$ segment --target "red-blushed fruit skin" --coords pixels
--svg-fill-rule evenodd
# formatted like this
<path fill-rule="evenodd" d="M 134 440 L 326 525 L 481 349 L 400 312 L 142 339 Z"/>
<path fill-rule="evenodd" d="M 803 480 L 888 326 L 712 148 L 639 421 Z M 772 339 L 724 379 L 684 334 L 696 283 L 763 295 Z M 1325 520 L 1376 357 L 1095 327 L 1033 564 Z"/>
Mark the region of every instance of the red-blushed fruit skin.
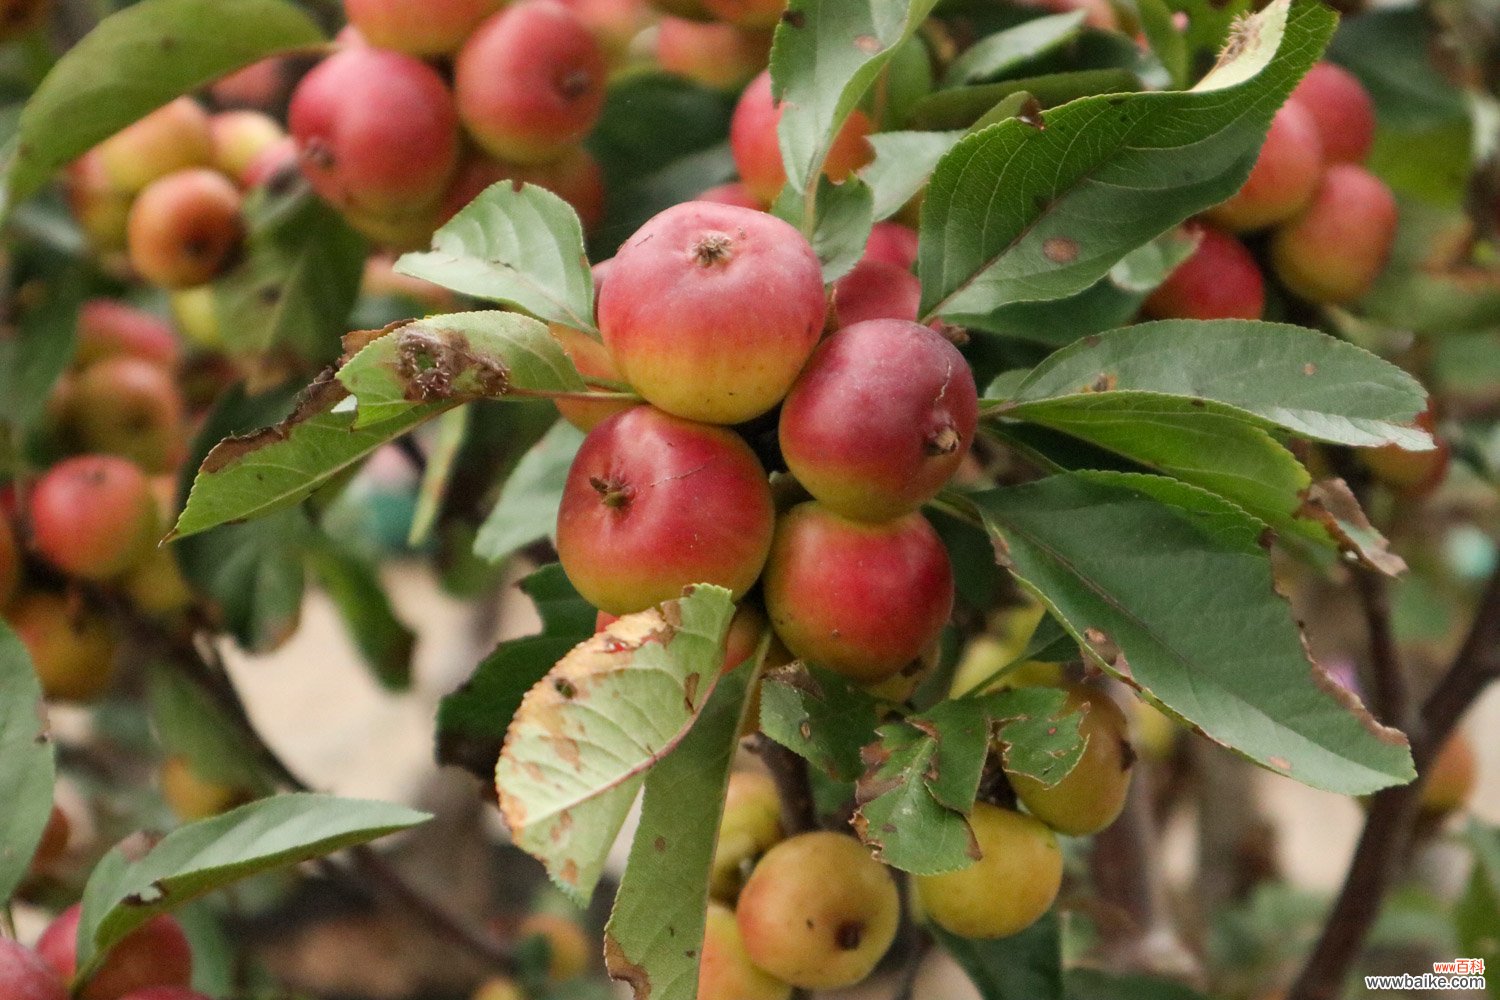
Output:
<path fill-rule="evenodd" d="M 846 519 L 813 500 L 795 507 L 780 518 L 763 579 L 767 612 L 777 635 L 793 654 L 864 684 L 876 684 L 897 674 L 937 640 L 952 611 L 955 584 L 947 552 L 934 530 L 919 513 L 876 524 Z"/>
<path fill-rule="evenodd" d="M 208 114 L 191 98 L 181 97 L 169 103 L 122 130 L 96 147 L 104 175 L 115 190 L 131 194 L 139 192 L 154 180 L 183 169 L 207 165 L 212 161 L 213 149 Z"/>
<path fill-rule="evenodd" d="M 6 514 L 0 512 L 0 610 L 4 609 L 15 597 L 19 590 L 24 570 L 19 544 L 9 518 Z"/>
<path fill-rule="evenodd" d="M 240 183 L 245 173 L 266 150 L 278 144 L 287 137 L 280 124 L 266 114 L 251 110 L 235 110 L 217 113 L 209 119 L 214 151 L 213 167 Z"/>
<path fill-rule="evenodd" d="M 73 450 L 121 456 L 140 466 L 143 471 L 154 474 L 172 471 L 184 458 L 187 447 L 185 403 L 173 373 L 159 365 L 137 357 L 120 356 L 97 361 L 60 388 L 56 400 L 56 414 L 61 435 Z"/>
<path fill-rule="evenodd" d="M 1257 160 L 1245 184 L 1234 196 L 1205 213 L 1206 218 L 1223 228 L 1236 232 L 1246 232 L 1260 229 L 1291 219 L 1311 201 L 1323 170 L 1323 148 L 1317 125 L 1310 112 L 1294 99 L 1284 104 L 1275 114 Z"/>
<path fill-rule="evenodd" d="M 649 3 L 644 0 L 563 0 L 597 39 L 611 67 L 618 67 L 628 60 L 631 43 L 639 33 L 651 25 L 656 16 Z"/>
<path fill-rule="evenodd" d="M 950 342 L 926 327 L 903 320 L 874 320 L 846 327 L 819 345 L 784 402 L 779 421 L 780 448 L 792 472 L 813 497 L 843 516 L 868 521 L 884 521 L 910 513 L 932 498 L 953 475 L 971 446 L 978 419 L 977 391 L 969 365 Z"/>
<path fill-rule="evenodd" d="M 759 201 L 741 182 L 731 182 L 707 189 L 696 196 L 695 200 L 735 206 L 755 210 L 764 210 L 767 206 Z"/>
<path fill-rule="evenodd" d="M 212 1000 L 205 995 L 189 989 L 178 987 L 152 987 L 134 991 L 118 999 L 120 1000 Z"/>
<path fill-rule="evenodd" d="M 68 166 L 66 177 L 66 191 L 69 208 L 94 250 L 102 254 L 124 250 L 128 218 L 133 196 L 114 187 L 107 174 L 99 150 L 95 147 Z"/>
<path fill-rule="evenodd" d="M 918 255 L 918 234 L 916 230 L 896 222 L 883 221 L 875 223 L 866 245 L 864 256 L 865 260 L 876 260 L 909 270 L 915 265 Z"/>
<path fill-rule="evenodd" d="M 1198 226 L 1200 243 L 1191 256 L 1174 270 L 1143 304 L 1143 313 L 1151 318 L 1166 319 L 1261 319 L 1265 303 L 1264 278 L 1254 256 L 1238 239 L 1211 226 Z"/>
<path fill-rule="evenodd" d="M 788 1000 L 793 988 L 755 966 L 746 952 L 734 911 L 720 903 L 711 900 L 706 914 L 705 931 L 699 968 L 698 997 L 702 1000 Z"/>
<path fill-rule="evenodd" d="M 909 270 L 887 262 L 866 258 L 859 261 L 849 272 L 834 283 L 833 287 L 830 323 L 836 330 L 870 320 L 895 319 L 911 322 L 916 320 L 920 305 L 921 287 L 918 278 Z"/>
<path fill-rule="evenodd" d="M 510 180 L 516 189 L 527 183 L 542 187 L 566 201 L 576 212 L 586 232 L 594 230 L 603 221 L 606 204 L 606 192 L 603 172 L 598 162 L 588 150 L 580 146 L 568 149 L 555 162 L 533 165 L 507 163 L 482 154 L 472 154 L 465 159 L 444 198 L 441 216 L 444 223 L 490 186 L 501 181 Z"/>
<path fill-rule="evenodd" d="M 1399 212 L 1394 196 L 1384 182 L 1359 166 L 1337 163 L 1328 168 L 1313 200 L 1301 214 L 1278 229 L 1271 240 L 1270 257 L 1275 275 L 1294 293 L 1317 303 L 1348 304 L 1364 296 L 1384 268 L 1395 240 Z"/>
<path fill-rule="evenodd" d="M 601 380 L 612 382 L 624 382 L 605 345 L 582 331 L 550 322 L 549 331 L 562 347 L 586 382 Z M 637 403 L 629 400 L 615 401 L 558 400 L 554 401 L 560 414 L 578 429 L 587 432 L 609 417 L 632 408 Z M 606 260 L 593 265 L 592 272 L 596 292 L 603 287 L 613 261 Z"/>
<path fill-rule="evenodd" d="M 84 367 L 105 358 L 123 356 L 135 357 L 168 369 L 175 368 L 181 357 L 181 345 L 170 324 L 152 314 L 119 301 L 108 299 L 93 299 L 84 303 L 80 309 L 77 326 L 77 348 L 74 358 L 75 366 Z"/>
<path fill-rule="evenodd" d="M 767 213 L 709 202 L 689 202 L 669 208 L 650 220 L 618 250 L 598 302 L 598 320 L 604 341 L 626 381 L 649 402 L 676 415 L 711 423 L 735 424 L 767 412 L 785 396 L 823 331 L 827 307 L 819 260 L 805 238 L 795 228 Z"/>
<path fill-rule="evenodd" d="M 749 30 L 729 24 L 695 21 L 667 16 L 658 24 L 655 51 L 657 62 L 661 69 L 713 89 L 738 90 L 765 68 L 769 58 L 772 34 L 765 30 Z"/>
<path fill-rule="evenodd" d="M 1420 808 L 1424 814 L 1440 816 L 1456 811 L 1466 805 L 1474 792 L 1479 766 L 1473 745 L 1465 731 L 1457 731 L 1448 738 L 1427 766 L 1426 782 L 1420 795 Z"/>
<path fill-rule="evenodd" d="M 261 111 L 269 111 L 277 107 L 285 97 L 289 86 L 288 62 L 282 57 L 270 57 L 259 61 L 221 78 L 210 86 L 209 91 L 216 105 L 223 108 L 243 108 Z"/>
<path fill-rule="evenodd" d="M 0 995 L 7 1000 L 68 1000 L 68 995 L 62 980 L 39 956 L 16 941 L 0 936 Z"/>
<path fill-rule="evenodd" d="M 712 14 L 721 20 L 741 27 L 770 29 L 776 26 L 787 6 L 786 0 L 703 0 L 704 7 Z"/>
<path fill-rule="evenodd" d="M 1417 416 L 1415 424 L 1433 435 L 1437 447 L 1424 451 L 1410 451 L 1391 445 L 1359 451 L 1360 458 L 1378 480 L 1402 495 L 1413 498 L 1429 495 L 1442 483 L 1450 466 L 1452 453 L 1451 444 L 1436 435 L 1436 420 L 1430 407 Z"/>
<path fill-rule="evenodd" d="M 175 919 L 166 914 L 153 918 L 125 937 L 113 948 L 79 995 L 79 1000 L 117 1000 L 133 992 L 152 987 L 190 987 L 192 971 L 192 954 L 189 942 Z M 66 980 L 76 973 L 76 940 L 82 906 L 75 904 L 62 912 L 43 933 L 37 944 L 37 951 L 44 961 Z"/>
<path fill-rule="evenodd" d="M 1359 80 L 1345 69 L 1333 63 L 1319 62 L 1311 68 L 1291 95 L 1291 99 L 1304 106 L 1313 118 L 1321 137 L 1325 160 L 1329 163 L 1364 163 L 1374 142 L 1376 116 L 1373 101 Z"/>
<path fill-rule="evenodd" d="M 459 162 L 460 130 L 454 99 L 441 75 L 429 65 L 402 53 L 354 46 L 337 52 L 306 74 L 293 93 L 288 114 L 289 131 L 297 143 L 302 170 L 320 196 L 345 211 L 391 216 L 419 214 L 441 198 Z"/>
<path fill-rule="evenodd" d="M 739 597 L 758 579 L 770 546 L 775 515 L 765 472 L 743 439 L 725 429 L 685 421 L 650 407 L 640 406 L 606 420 L 587 435 L 568 474 L 558 516 L 557 546 L 562 567 L 581 595 L 596 607 L 611 614 L 630 614 L 681 596 L 684 587 L 697 583 L 722 585 Z"/>
<path fill-rule="evenodd" d="M 456 51 L 480 24 L 504 5 L 505 0 L 344 0 L 345 11 L 349 21 L 371 46 L 423 57 L 442 55 Z"/>
<path fill-rule="evenodd" d="M 90 455 L 67 459 L 52 467 L 35 485 L 30 499 L 29 514 L 33 544 L 39 555 L 64 572 L 84 579 L 103 580 L 118 576 L 140 562 L 156 542 L 160 526 L 157 504 L 146 475 L 131 462 L 114 456 Z"/>
<path fill-rule="evenodd" d="M 744 91 L 733 113 L 730 130 L 731 152 L 742 181 L 753 194 L 767 204 L 772 203 L 787 180 L 777 133 L 781 113 L 773 98 L 769 70 L 755 78 Z M 854 109 L 832 143 L 822 171 L 832 181 L 842 181 L 873 159 L 873 150 L 866 137 L 873 131 L 873 123 L 862 110 Z"/>
<path fill-rule="evenodd" d="M 494 156 L 517 163 L 544 163 L 555 159 L 584 138 L 597 122 L 604 103 L 607 68 L 603 51 L 586 26 L 559 0 L 521 0 L 483 23 L 460 50 L 455 63 L 455 91 L 460 115 L 473 140 Z"/>
<path fill-rule="evenodd" d="M 236 179 L 242 188 L 249 190 L 261 187 L 271 182 L 273 178 L 283 174 L 298 170 L 299 160 L 298 147 L 293 137 L 287 136 L 275 144 L 264 149 L 250 162 Z"/>
<path fill-rule="evenodd" d="M 20 596 L 6 612 L 6 619 L 26 647 L 47 700 L 91 702 L 108 689 L 114 677 L 117 638 L 105 619 L 84 609 L 73 609 L 66 597 L 44 592 L 29 592 Z"/>
<path fill-rule="evenodd" d="M 233 182 L 219 172 L 206 168 L 194 168 L 167 175 L 148 186 L 136 199 L 128 220 L 127 245 L 132 266 L 146 280 L 167 289 L 191 287 L 210 281 L 226 268 L 244 236 L 240 194 Z"/>

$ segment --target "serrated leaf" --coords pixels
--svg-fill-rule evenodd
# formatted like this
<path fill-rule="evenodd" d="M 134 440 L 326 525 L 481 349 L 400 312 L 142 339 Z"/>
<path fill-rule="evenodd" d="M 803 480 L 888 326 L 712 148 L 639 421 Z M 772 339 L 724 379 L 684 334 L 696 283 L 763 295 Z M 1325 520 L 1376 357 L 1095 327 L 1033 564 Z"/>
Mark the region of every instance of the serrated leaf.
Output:
<path fill-rule="evenodd" d="M 1077 37 L 1084 23 L 1086 12 L 1081 9 L 1032 19 L 982 38 L 951 63 L 944 77 L 944 87 L 953 87 L 994 80 L 1019 67 L 1028 61 L 1053 51 Z"/>
<path fill-rule="evenodd" d="M 914 32 L 935 6 L 937 0 L 842 0 L 838 3 L 824 3 L 817 0 L 793 0 L 777 26 L 770 64 L 774 95 L 784 104 L 778 132 L 789 184 L 794 191 L 805 192 L 819 174 L 837 131 L 890 58 L 894 50 Z"/>
<path fill-rule="evenodd" d="M 771 739 L 802 756 L 819 769 L 838 781 L 853 782 L 864 770 L 860 751 L 874 736 L 879 719 L 876 701 L 867 693 L 836 673 L 799 662 L 767 672 L 761 684 L 761 730 Z"/>
<path fill-rule="evenodd" d="M 970 701 L 947 702 L 965 714 L 967 723 L 947 732 L 929 719 L 913 719 L 881 726 L 878 740 L 864 749 L 866 771 L 857 782 L 853 826 L 862 841 L 873 849 L 876 858 L 894 868 L 920 875 L 948 872 L 966 867 L 979 857 L 979 848 L 963 812 L 941 803 L 930 786 L 941 779 L 939 754 L 972 764 L 976 759 L 980 768 L 966 767 L 963 771 L 973 774 L 975 789 L 988 745 L 988 731 L 982 707 Z"/>
<path fill-rule="evenodd" d="M 951 934 L 935 926 L 928 927 L 935 939 L 962 967 L 983 1000 L 1062 1000 L 1063 983 L 1060 927 L 1056 912 L 1052 910 L 1029 928 L 1011 937 L 993 940 L 968 939 Z"/>
<path fill-rule="evenodd" d="M 489 311 L 440 315 L 401 324 L 368 343 L 339 369 L 337 379 L 357 401 L 356 429 L 402 417 L 418 405 L 455 405 L 480 399 L 500 399 L 514 393 L 586 392 L 588 388 L 562 348 L 540 321 L 515 313 Z"/>
<path fill-rule="evenodd" d="M 1056 688 L 1025 687 L 1008 689 L 977 697 L 996 731 L 996 741 L 1002 751 L 1002 764 L 1007 773 L 1031 777 L 1050 787 L 1068 775 L 1081 758 L 1085 745 L 1078 728 L 1082 720 L 1081 713 L 1064 711 L 1068 693 Z M 1028 647 L 1040 645 L 1043 651 L 1056 643 L 1033 641 Z M 1077 648 L 1068 640 L 1069 653 Z"/>
<path fill-rule="evenodd" d="M 1028 412 L 1044 413 L 1060 399 L 1103 394 L 1128 409 L 1134 391 L 1178 397 L 1197 412 L 1219 412 L 1265 427 L 1331 443 L 1366 446 L 1394 443 L 1411 451 L 1432 448 L 1431 436 L 1412 424 L 1427 404 L 1425 389 L 1406 372 L 1356 346 L 1321 333 L 1290 325 L 1238 320 L 1176 320 L 1141 324 L 1085 338 L 1051 355 L 1026 378 L 1005 408 L 1006 413 L 1028 419 Z"/>
<path fill-rule="evenodd" d="M 821 263 L 824 283 L 831 283 L 846 274 L 862 258 L 874 222 L 873 197 L 870 188 L 856 177 L 836 184 L 820 176 L 812 219 L 807 236 Z M 796 226 L 803 224 L 804 199 L 787 187 L 773 208 L 775 214 Z"/>
<path fill-rule="evenodd" d="M 570 649 L 594 634 L 595 609 L 577 594 L 556 562 L 534 572 L 520 586 L 533 600 L 544 625 L 541 634 L 503 642 L 475 668 L 474 673 L 463 685 L 440 702 L 437 717 L 437 756 L 440 763 L 463 767 L 487 782 L 493 779 L 506 732 L 527 691 L 542 679 Z"/>
<path fill-rule="evenodd" d="M 55 770 L 55 752 L 50 736 L 42 691 L 25 646 L 7 624 L 0 620 L 0 799 L 6 806 L 0 813 L 0 907 L 4 906 L 27 873 L 52 811 Z"/>
<path fill-rule="evenodd" d="M 431 251 L 407 253 L 396 262 L 397 272 L 433 282 L 472 297 L 509 305 L 551 322 L 594 333 L 594 287 L 584 247 L 582 225 L 568 203 L 545 189 L 528 183 L 518 188 L 504 180 L 485 190 L 434 235 Z"/>
<path fill-rule="evenodd" d="M 1011 572 L 1035 593 L 1102 667 L 1149 694 L 1211 738 L 1270 769 L 1317 788 L 1360 795 L 1410 780 L 1414 772 L 1404 735 L 1379 725 L 1357 700 L 1311 662 L 1287 603 L 1276 594 L 1259 522 L 1205 491 L 1159 477 L 1081 472 L 970 496 L 980 516 L 1005 546 Z"/>
<path fill-rule="evenodd" d="M 680 741 L 716 684 L 733 603 L 728 590 L 703 584 L 659 609 L 626 616 L 573 650 L 527 693 L 509 728 L 496 773 L 500 805 L 516 843 L 542 861 L 552 879 L 576 902 L 586 902 L 602 870 L 603 860 L 648 769 Z"/>
<path fill-rule="evenodd" d="M 1261 11 L 1245 30 L 1243 43 L 1192 91 L 1089 97 L 1043 113 L 1043 128 L 1017 120 L 1002 122 L 964 139 L 938 164 L 924 205 L 919 266 L 924 292 L 922 314 L 966 325 L 1009 303 L 1063 298 L 1094 284 L 1122 256 L 1190 216 L 1232 195 L 1248 175 L 1273 113 L 1326 44 L 1336 17 L 1320 4 L 1279 0 Z"/>
<path fill-rule="evenodd" d="M 283 0 L 144 0 L 107 18 L 56 62 L 21 114 L 18 146 L 7 177 L 8 204 L 14 204 L 38 190 L 55 171 L 115 132 L 175 98 L 267 56 L 317 45 L 324 37 L 307 14 Z"/>
<path fill-rule="evenodd" d="M 564 420 L 560 420 L 521 460 L 506 481 L 496 505 L 482 525 L 474 543 L 474 555 L 496 565 L 530 542 L 551 536 L 555 531 L 557 512 L 569 469 L 584 437 L 583 433 Z"/>
<path fill-rule="evenodd" d="M 704 930 L 708 882 L 727 785 L 754 667 L 751 662 L 723 677 L 679 746 L 658 765 L 646 779 L 640 820 L 605 933 L 605 962 L 611 977 L 629 982 L 637 1000 L 696 1000 Z"/>
<path fill-rule="evenodd" d="M 886 219 L 896 214 L 924 187 L 937 163 L 962 136 L 960 131 L 936 132 L 899 131 L 872 135 L 869 139 L 876 157 L 859 172 L 858 176 L 870 188 L 873 198 L 873 214 L 876 221 Z"/>
<path fill-rule="evenodd" d="M 288 195 L 252 194 L 245 211 L 248 230 L 241 262 L 214 284 L 215 310 L 230 354 L 255 360 L 269 353 L 287 354 L 304 364 L 325 364 L 338 356 L 340 338 L 359 294 L 366 254 L 365 243 L 332 208 L 312 194 L 304 184 Z"/>
<path fill-rule="evenodd" d="M 398 618 L 380 579 L 379 568 L 324 537 L 319 539 L 306 550 L 307 563 L 336 608 L 353 643 L 378 682 L 389 692 L 402 692 L 411 688 L 412 660 L 416 645 L 416 634 Z"/>
<path fill-rule="evenodd" d="M 130 932 L 158 914 L 168 912 L 206 894 L 247 877 L 325 855 L 424 823 L 432 817 L 396 804 L 300 793 L 266 798 L 212 818 L 188 824 L 167 835 L 141 859 L 129 864 L 117 848 L 95 871 L 84 890 L 83 912 L 78 931 L 79 980 L 86 978 L 104 954 Z"/>

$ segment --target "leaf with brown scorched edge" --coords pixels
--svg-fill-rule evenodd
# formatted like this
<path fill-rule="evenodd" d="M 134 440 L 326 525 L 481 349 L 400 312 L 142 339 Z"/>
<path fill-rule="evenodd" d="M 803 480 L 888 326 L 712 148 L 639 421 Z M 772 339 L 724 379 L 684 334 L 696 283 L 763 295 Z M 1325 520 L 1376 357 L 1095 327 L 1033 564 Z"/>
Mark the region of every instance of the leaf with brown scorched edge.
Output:
<path fill-rule="evenodd" d="M 1412 451 L 1433 448 L 1431 435 L 1413 424 L 1428 404 L 1426 390 L 1410 374 L 1361 348 L 1318 331 L 1285 324 L 1240 320 L 1173 320 L 1138 324 L 1081 339 L 1049 356 L 1028 375 L 1007 402 L 990 412 L 1027 419 L 1056 408 L 1083 404 L 1099 409 L 1101 396 L 1128 414 L 1138 392 L 1179 398 L 1190 410 L 1222 412 L 1262 427 L 1330 443 L 1363 447 L 1393 444 Z"/>
<path fill-rule="evenodd" d="M 855 832 L 885 865 L 916 874 L 935 874 L 965 868 L 979 857 L 979 847 L 965 817 L 973 803 L 990 740 L 984 708 L 972 700 L 948 701 L 947 726 L 932 718 L 912 718 L 880 727 L 878 740 L 863 749 L 866 770 L 856 783 L 856 809 L 852 822 Z M 971 778 L 972 782 L 967 788 L 967 807 L 956 808 L 938 799 L 933 786 L 944 782 L 949 801 L 962 801 L 965 793 L 954 786 Z M 950 779 L 942 776 L 946 766 L 960 772 Z"/>
<path fill-rule="evenodd" d="M 864 770 L 860 750 L 873 738 L 879 719 L 876 701 L 869 694 L 836 673 L 798 662 L 767 671 L 761 686 L 761 727 L 766 736 L 796 753 L 836 780 L 853 783 Z"/>
<path fill-rule="evenodd" d="M 983 704 L 996 734 L 996 742 L 1002 751 L 1002 763 L 1006 773 L 1030 776 L 1050 787 L 1065 778 L 1081 758 L 1086 742 L 1080 735 L 1078 728 L 1083 718 L 1082 712 L 1065 712 L 1066 692 L 1056 688 L 1031 687 L 1007 689 L 977 698 Z"/>
<path fill-rule="evenodd" d="M 209 452 L 198 473 L 184 509 L 169 539 L 189 536 L 226 523 L 242 521 L 292 507 L 381 446 L 458 403 L 414 405 L 388 419 L 355 430 L 353 406 L 340 406 L 347 398 L 347 391 L 327 372 L 305 391 L 291 414 L 280 424 L 250 434 L 226 439 Z"/>
<path fill-rule="evenodd" d="M 1273 114 L 1324 47 L 1334 28 L 1336 16 L 1320 3 L 1277 0 L 1244 24 L 1219 64 L 1194 90 L 1086 97 L 1044 112 L 1040 127 L 1012 118 L 960 140 L 935 169 L 923 209 L 919 266 L 923 289 L 922 316 L 982 327 L 989 312 L 1016 302 L 1065 298 L 1095 283 L 1126 253 L 1234 193 L 1249 174 Z"/>
<path fill-rule="evenodd" d="M 1203 490 L 1161 477 L 1098 472 L 1061 475 L 1029 484 L 971 495 L 968 501 L 1003 545 L 1010 572 L 1040 598 L 1100 666 L 1156 699 L 1209 737 L 1263 766 L 1314 787 L 1347 794 L 1362 794 L 1410 781 L 1415 774 L 1404 735 L 1378 724 L 1357 700 L 1312 662 L 1286 601 L 1276 594 L 1261 524 L 1236 507 Z"/>
<path fill-rule="evenodd" d="M 500 399 L 510 394 L 585 392 L 589 390 L 569 358 L 541 321 L 516 313 L 488 311 L 435 316 L 398 325 L 370 342 L 339 368 L 337 379 L 357 400 L 356 429 L 394 418 L 421 404 L 455 405 L 479 399 Z"/>
<path fill-rule="evenodd" d="M 594 285 L 585 250 L 582 226 L 571 206 L 558 196 L 536 185 L 503 181 L 488 188 L 435 233 L 430 251 L 404 254 L 396 263 L 397 272 L 427 280 L 469 296 L 512 306 L 543 319 L 597 335 L 594 320 Z"/>
<path fill-rule="evenodd" d="M 700 584 L 661 608 L 626 616 L 572 650 L 525 697 L 510 726 L 495 774 L 500 806 L 516 843 L 541 861 L 556 884 L 577 903 L 586 903 L 601 873 L 603 861 L 648 770 L 683 738 L 718 681 L 724 639 L 734 607 L 729 590 Z"/>
<path fill-rule="evenodd" d="M 1336 540 L 1344 550 L 1355 553 L 1369 567 L 1394 578 L 1407 570 L 1407 566 L 1402 558 L 1391 550 L 1389 541 L 1373 526 L 1353 493 L 1342 479 L 1334 478 L 1313 482 L 1306 492 L 1302 509 L 1298 513 L 1299 518 L 1316 522 Z"/>
<path fill-rule="evenodd" d="M 753 661 L 730 672 L 719 683 L 683 741 L 646 778 L 640 821 L 605 933 L 605 961 L 611 977 L 628 982 L 638 1000 L 696 1000 L 709 877 L 728 782 L 754 671 Z"/>

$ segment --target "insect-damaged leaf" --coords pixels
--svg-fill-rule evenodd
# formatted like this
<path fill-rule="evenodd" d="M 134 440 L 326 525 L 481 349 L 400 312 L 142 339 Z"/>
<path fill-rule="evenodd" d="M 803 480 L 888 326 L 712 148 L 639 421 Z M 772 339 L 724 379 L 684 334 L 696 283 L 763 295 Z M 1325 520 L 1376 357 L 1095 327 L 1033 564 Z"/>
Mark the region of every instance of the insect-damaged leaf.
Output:
<path fill-rule="evenodd" d="M 603 861 L 649 768 L 678 744 L 716 685 L 723 656 L 723 645 L 734 607 L 728 590 L 702 584 L 663 608 L 626 616 L 572 650 L 525 697 L 510 726 L 495 775 L 501 809 L 516 843 L 540 859 L 555 882 L 575 901 L 586 902 L 601 873 Z"/>

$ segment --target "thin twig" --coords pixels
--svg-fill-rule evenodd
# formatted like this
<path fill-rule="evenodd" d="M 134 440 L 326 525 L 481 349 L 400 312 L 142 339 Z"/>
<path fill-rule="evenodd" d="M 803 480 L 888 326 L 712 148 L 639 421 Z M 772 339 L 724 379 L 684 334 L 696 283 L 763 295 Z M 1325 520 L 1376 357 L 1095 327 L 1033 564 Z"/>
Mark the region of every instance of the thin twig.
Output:
<path fill-rule="evenodd" d="M 1338 997 L 1378 915 L 1394 877 L 1396 866 L 1411 838 L 1419 813 L 1420 794 L 1431 762 L 1474 701 L 1487 685 L 1500 678 L 1500 568 L 1485 587 L 1471 630 L 1451 666 L 1424 703 L 1410 742 L 1419 778 L 1409 785 L 1384 790 L 1375 796 L 1343 886 L 1318 941 L 1289 994 L 1289 1000 L 1334 1000 Z"/>
<path fill-rule="evenodd" d="M 1405 667 L 1394 637 L 1386 576 L 1371 570 L 1356 567 L 1353 572 L 1355 586 L 1365 618 L 1371 657 L 1372 706 L 1378 718 L 1387 725 L 1405 729 L 1409 726 L 1410 700 Z"/>
<path fill-rule="evenodd" d="M 756 749 L 776 785 L 782 808 L 783 825 L 788 836 L 817 829 L 817 816 L 807 763 L 801 756 L 761 734 L 757 741 Z"/>

